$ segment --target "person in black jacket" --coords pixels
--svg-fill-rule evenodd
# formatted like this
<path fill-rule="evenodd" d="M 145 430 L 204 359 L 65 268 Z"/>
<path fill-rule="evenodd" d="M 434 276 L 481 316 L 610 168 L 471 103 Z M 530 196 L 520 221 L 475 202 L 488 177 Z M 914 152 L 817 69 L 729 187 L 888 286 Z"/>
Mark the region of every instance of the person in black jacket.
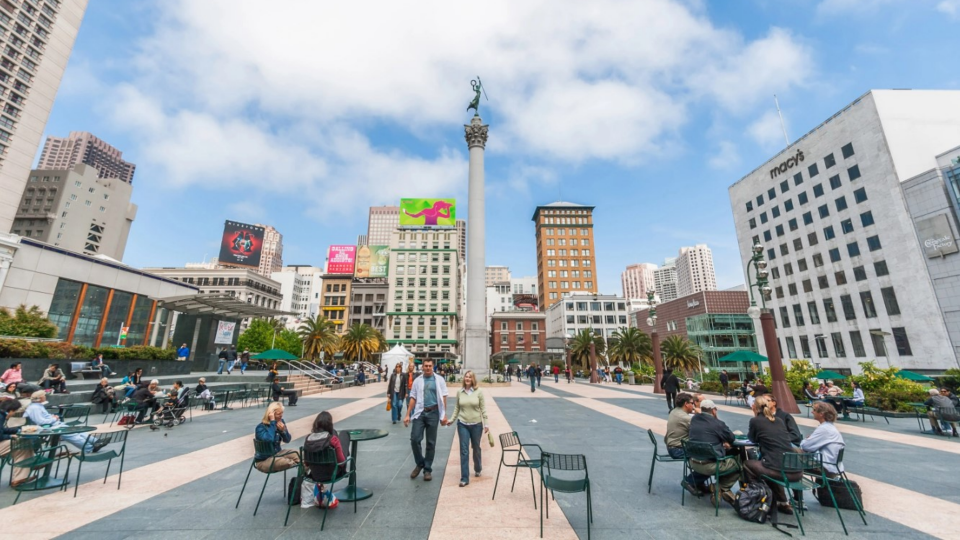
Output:
<path fill-rule="evenodd" d="M 298 395 L 296 391 L 292 389 L 286 390 L 281 387 L 278 380 L 275 379 L 272 383 L 271 389 L 273 401 L 279 401 L 282 395 L 288 397 L 288 406 L 293 407 L 297 406 Z"/>
<path fill-rule="evenodd" d="M 143 423 L 147 410 L 150 410 L 150 420 L 152 421 L 154 415 L 160 406 L 156 399 L 155 394 L 159 392 L 158 386 L 160 381 L 152 380 L 148 385 L 138 387 L 130 398 L 138 404 L 137 408 L 138 412 L 136 420 L 137 423 Z"/>
<path fill-rule="evenodd" d="M 92 403 L 101 405 L 101 412 L 105 414 L 108 412 L 115 412 L 117 404 L 114 387 L 110 386 L 108 380 L 105 376 L 95 388 L 91 400 Z"/>
<path fill-rule="evenodd" d="M 758 396 L 755 401 L 753 407 L 756 416 L 749 421 L 748 439 L 759 445 L 762 459 L 749 459 L 743 463 L 744 473 L 748 481 L 761 481 L 765 475 L 777 479 L 782 478 L 782 458 L 785 453 L 800 451 L 791 444 L 793 436 L 781 417 L 777 415 L 777 403 L 766 396 Z M 783 487 L 772 482 L 766 482 L 773 492 L 781 513 L 792 514 L 793 512 Z M 785 475 L 792 482 L 799 481 L 803 474 L 799 472 L 793 472 Z"/>
<path fill-rule="evenodd" d="M 792 445 L 799 447 L 803 439 L 803 436 L 794 418 L 788 413 L 778 408 L 776 410 L 776 417 L 782 420 L 787 428 L 791 435 L 790 441 Z M 769 393 L 764 395 L 768 400 L 773 401 L 776 405 L 776 399 L 774 395 Z"/>
<path fill-rule="evenodd" d="M 724 396 L 727 396 L 729 393 L 729 376 L 727 370 L 722 370 L 719 378 L 723 391 Z"/>
<path fill-rule="evenodd" d="M 700 405 L 701 412 L 693 416 L 691 420 L 689 435 L 690 441 L 711 443 L 718 458 L 723 457 L 728 449 L 732 448 L 735 436 L 726 424 L 717 418 L 717 405 L 711 400 L 703 400 Z M 730 488 L 737 482 L 739 476 L 736 462 L 732 460 L 725 460 L 720 463 L 720 497 L 733 506 L 736 500 Z M 716 461 L 700 461 L 691 459 L 691 466 L 694 471 L 703 475 L 713 476 L 716 471 Z M 718 495 L 713 493 L 712 498 Z"/>
<path fill-rule="evenodd" d="M 680 388 L 680 384 L 679 380 L 672 370 L 665 374 L 661 383 L 661 386 L 665 393 L 669 412 L 675 407 L 675 400 Z"/>
<path fill-rule="evenodd" d="M 3 400 L 0 404 L 0 459 L 6 459 L 11 452 L 11 437 L 20 433 L 21 427 L 5 427 L 8 415 L 13 413 L 19 409 L 21 405 L 17 400 Z M 34 471 L 28 467 L 13 467 L 11 486 L 15 487 L 28 482 L 32 482 L 37 479 L 37 475 L 30 475 Z M 18 450 L 15 454 L 11 456 L 11 462 L 20 462 L 33 457 L 34 453 L 30 450 Z"/>
<path fill-rule="evenodd" d="M 402 363 L 398 362 L 395 366 L 395 368 L 388 381 L 387 396 L 391 404 L 391 414 L 393 425 L 403 418 L 402 413 L 402 407 L 408 393 L 408 377 L 403 372 Z"/>

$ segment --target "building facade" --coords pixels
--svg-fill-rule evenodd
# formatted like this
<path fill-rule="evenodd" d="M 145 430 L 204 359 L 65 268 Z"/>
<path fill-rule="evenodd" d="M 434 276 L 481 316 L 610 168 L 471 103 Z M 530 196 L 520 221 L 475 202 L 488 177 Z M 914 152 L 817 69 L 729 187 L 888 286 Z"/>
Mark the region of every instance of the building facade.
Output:
<path fill-rule="evenodd" d="M 116 178 L 128 183 L 132 183 L 136 165 L 123 160 L 121 151 L 88 132 L 70 132 L 69 137 L 48 137 L 43 148 L 37 169 L 60 170 L 71 169 L 80 163 L 89 165 L 97 170 L 99 178 Z"/>
<path fill-rule="evenodd" d="M 629 300 L 642 299 L 646 300 L 648 291 L 656 291 L 654 273 L 657 269 L 657 265 L 649 263 L 630 264 L 621 275 L 622 291 L 623 297 Z"/>
<path fill-rule="evenodd" d="M 283 237 L 275 228 L 269 225 L 256 224 L 256 226 L 264 228 L 264 237 L 259 267 L 257 272 L 265 277 L 269 277 L 275 272 L 279 272 L 283 267 Z"/>
<path fill-rule="evenodd" d="M 137 213 L 137 205 L 131 203 L 132 184 L 113 178 L 100 178 L 95 168 L 84 163 L 67 170 L 50 170 L 40 169 L 31 171 L 27 185 L 23 193 L 12 229 L 12 233 L 89 255 L 104 255 L 116 260 L 122 260 L 130 230 Z"/>
<path fill-rule="evenodd" d="M 491 323 L 491 336 L 490 347 L 493 355 L 514 352 L 546 352 L 546 315 L 542 313 L 530 312 L 507 312 L 494 314 Z"/>
<path fill-rule="evenodd" d="M 654 281 L 655 289 L 662 302 L 667 302 L 678 299 L 676 258 L 666 258 L 662 266 L 654 271 Z"/>
<path fill-rule="evenodd" d="M 387 306 L 386 339 L 390 345 L 401 344 L 414 354 L 438 357 L 454 357 L 460 355 L 461 301 L 460 269 L 462 264 L 458 257 L 460 241 L 457 228 L 445 229 L 404 229 L 394 231 L 390 243 L 390 273 Z"/>
<path fill-rule="evenodd" d="M 391 235 L 399 226 L 399 206 L 376 206 L 369 208 L 368 227 L 366 238 L 366 245 L 389 245 Z"/>
<path fill-rule="evenodd" d="M 279 310 L 283 300 L 279 283 L 250 269 L 219 268 L 215 269 L 187 268 L 146 268 L 145 272 L 183 283 L 198 289 L 201 294 L 226 294 L 253 305 L 275 310 Z"/>
<path fill-rule="evenodd" d="M 0 43 L 5 55 L 0 61 L 0 147 L 0 233 L 10 231 L 40 143 L 42 135 L 87 6 L 87 0 L 60 0 L 37 2 L 4 2 L 0 7 Z"/>
<path fill-rule="evenodd" d="M 506 282 L 509 282 L 511 278 L 509 267 L 505 266 L 487 266 L 485 269 L 485 287 L 489 287 L 495 284 Z"/>
<path fill-rule="evenodd" d="M 609 338 L 620 328 L 628 326 L 628 309 L 626 299 L 615 295 L 600 295 L 584 293 L 576 293 L 565 296 L 560 302 L 555 303 L 545 310 L 547 327 L 547 338 L 563 338 L 567 335 L 575 335 L 584 329 L 590 329 L 599 335 Z"/>
<path fill-rule="evenodd" d="M 692 247 L 681 247 L 676 262 L 676 279 L 677 297 L 683 297 L 688 296 L 697 292 L 717 290 L 717 285 L 711 249 L 705 244 L 698 244 Z"/>
<path fill-rule="evenodd" d="M 389 286 L 387 278 L 355 278 L 352 283 L 350 307 L 348 318 L 348 327 L 357 324 L 365 324 L 385 334 L 386 326 L 387 298 L 389 291 Z"/>
<path fill-rule="evenodd" d="M 778 345 L 785 358 L 808 358 L 826 368 L 859 371 L 858 362 L 875 361 L 880 367 L 893 366 L 915 371 L 935 372 L 958 365 L 956 343 L 958 324 L 954 301 L 946 302 L 955 254 L 941 244 L 955 242 L 956 219 L 947 211 L 952 205 L 944 185 L 930 184 L 924 173 L 941 174 L 945 165 L 936 158 L 960 144 L 960 91 L 877 90 L 868 92 L 729 188 L 741 255 L 746 269 L 753 245 L 759 243 L 768 262 L 773 298 L 765 304 L 775 314 L 779 344 L 764 344 L 766 348 Z"/>
<path fill-rule="evenodd" d="M 322 279 L 321 306 L 321 314 L 335 325 L 336 333 L 343 334 L 348 328 L 348 314 L 353 278 L 352 274 L 325 274 Z"/>
<path fill-rule="evenodd" d="M 319 312 L 319 297 L 322 280 L 322 269 L 310 266 L 297 265 L 285 266 L 280 272 L 274 272 L 270 277 L 279 284 L 282 300 L 279 310 L 297 314 L 287 318 L 286 327 L 293 330 L 297 329 L 303 320 L 315 317 Z"/>
<path fill-rule="evenodd" d="M 590 293 L 597 293 L 596 260 L 594 249 L 593 207 L 560 201 L 537 207 L 532 219 L 535 224 L 536 237 L 539 305 L 543 311 L 556 303 L 566 294 L 583 292 Z"/>

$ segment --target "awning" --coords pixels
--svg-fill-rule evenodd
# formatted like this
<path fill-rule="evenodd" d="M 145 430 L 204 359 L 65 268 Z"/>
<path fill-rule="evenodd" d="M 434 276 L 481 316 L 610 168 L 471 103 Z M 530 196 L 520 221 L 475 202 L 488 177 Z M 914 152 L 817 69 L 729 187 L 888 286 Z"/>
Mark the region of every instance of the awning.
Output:
<path fill-rule="evenodd" d="M 768 358 L 755 352 L 751 351 L 741 350 L 729 354 L 718 359 L 718 362 L 740 362 L 744 363 L 753 362 L 759 363 L 768 361 Z"/>
<path fill-rule="evenodd" d="M 278 349 L 271 349 L 251 356 L 251 359 L 260 360 L 296 360 L 298 357 L 284 350 Z"/>
<path fill-rule="evenodd" d="M 239 300 L 233 296 L 225 294 L 196 294 L 158 299 L 158 306 L 170 310 L 179 312 L 188 315 L 213 315 L 236 319 L 274 317 L 286 315 L 298 315 L 293 312 L 286 312 L 252 304 Z"/>
<path fill-rule="evenodd" d="M 847 378 L 846 376 L 830 370 L 823 370 L 818 372 L 816 376 L 819 379 L 837 379 L 842 380 Z"/>
<path fill-rule="evenodd" d="M 921 382 L 933 382 L 934 379 L 925 375 L 906 370 L 900 370 L 895 374 L 897 377 L 912 381 Z"/>

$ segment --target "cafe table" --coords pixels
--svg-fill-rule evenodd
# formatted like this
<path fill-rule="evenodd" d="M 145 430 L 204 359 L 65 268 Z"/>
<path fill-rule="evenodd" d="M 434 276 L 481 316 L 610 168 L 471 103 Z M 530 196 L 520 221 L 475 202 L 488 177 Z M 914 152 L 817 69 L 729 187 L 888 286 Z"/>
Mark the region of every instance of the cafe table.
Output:
<path fill-rule="evenodd" d="M 46 439 L 48 449 L 48 457 L 53 458 L 62 436 L 92 432 L 97 428 L 83 425 L 67 426 L 53 428 L 40 426 L 40 429 L 34 432 L 22 432 L 18 435 L 25 439 Z M 29 490 L 39 490 L 55 488 L 61 488 L 69 483 L 67 478 L 51 478 L 51 474 L 53 463 L 51 462 L 44 467 L 39 479 L 35 483 L 31 483 Z"/>
<path fill-rule="evenodd" d="M 355 429 L 346 431 L 350 434 L 350 451 L 351 461 L 349 478 L 347 487 L 336 492 L 335 496 L 339 499 L 346 502 L 360 501 L 372 497 L 373 492 L 357 486 L 356 477 L 356 466 L 358 459 L 358 443 L 362 441 L 369 441 L 386 437 L 390 434 L 385 430 L 379 429 Z"/>

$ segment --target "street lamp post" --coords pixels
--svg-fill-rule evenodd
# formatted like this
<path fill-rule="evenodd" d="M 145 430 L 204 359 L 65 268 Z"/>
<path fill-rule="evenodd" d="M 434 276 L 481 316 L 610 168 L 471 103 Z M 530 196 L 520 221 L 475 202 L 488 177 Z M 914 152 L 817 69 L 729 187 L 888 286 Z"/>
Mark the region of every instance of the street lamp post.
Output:
<path fill-rule="evenodd" d="M 648 291 L 647 294 L 649 307 L 649 315 L 647 321 L 648 326 L 652 327 L 651 338 L 655 370 L 654 389 L 654 393 L 663 394 L 664 392 L 661 386 L 661 382 L 663 377 L 663 364 L 660 349 L 660 344 L 656 324 L 657 319 L 655 295 L 654 291 Z"/>
<path fill-rule="evenodd" d="M 747 266 L 748 287 L 750 291 L 751 303 L 748 313 L 754 319 L 759 318 L 772 379 L 771 391 L 777 401 L 778 408 L 786 412 L 796 414 L 800 412 L 792 392 L 786 382 L 772 313 L 765 305 L 766 300 L 770 298 L 771 289 L 768 285 L 768 276 L 767 263 L 764 259 L 762 245 L 757 242 L 752 247 L 753 254 Z M 757 307 L 753 291 L 754 286 L 760 294 L 762 307 Z M 751 270 L 754 271 L 756 281 L 752 282 L 750 278 Z"/>
<path fill-rule="evenodd" d="M 567 333 L 565 336 L 565 349 L 566 371 L 565 375 L 567 379 L 568 384 L 571 383 L 572 378 L 572 349 L 570 343 L 573 337 L 571 334 Z"/>

